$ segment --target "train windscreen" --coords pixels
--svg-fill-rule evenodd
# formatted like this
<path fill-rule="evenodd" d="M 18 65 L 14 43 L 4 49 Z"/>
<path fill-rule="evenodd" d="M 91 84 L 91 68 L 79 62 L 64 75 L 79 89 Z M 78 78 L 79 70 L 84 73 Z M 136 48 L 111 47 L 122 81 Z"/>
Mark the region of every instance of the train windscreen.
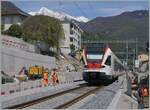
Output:
<path fill-rule="evenodd" d="M 88 62 L 94 62 L 92 63 L 100 62 L 102 60 L 104 53 L 103 48 L 100 48 L 96 47 L 98 48 L 94 47 L 88 47 L 87 49 L 86 47 L 87 61 Z"/>

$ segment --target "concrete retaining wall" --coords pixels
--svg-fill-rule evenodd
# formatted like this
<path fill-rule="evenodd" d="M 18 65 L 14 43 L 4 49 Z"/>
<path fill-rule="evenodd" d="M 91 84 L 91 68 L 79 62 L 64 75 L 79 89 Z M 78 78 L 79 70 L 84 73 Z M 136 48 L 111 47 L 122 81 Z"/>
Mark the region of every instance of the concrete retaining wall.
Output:
<path fill-rule="evenodd" d="M 82 81 L 81 82 L 77 82 L 68 84 L 67 83 L 62 85 L 55 86 L 51 86 L 32 89 L 25 91 L 12 94 L 8 96 L 3 96 L 1 97 L 2 101 L 1 105 L 2 103 L 2 106 L 0 107 L 4 108 L 19 104 L 30 101 L 43 97 L 54 94 L 58 93 L 62 91 L 70 89 L 76 87 L 78 87 L 78 83 L 79 84 L 85 83 Z"/>
<path fill-rule="evenodd" d="M 10 48 L 2 46 L 1 57 L 2 60 L 1 61 L 2 66 L 1 64 L 2 71 L 3 71 L 9 75 L 12 76 L 19 73 L 19 71 L 23 68 L 21 67 L 26 67 L 38 65 L 39 66 L 44 66 L 44 68 L 46 68 L 50 69 L 55 68 L 56 64 L 55 63 L 55 58 L 53 57 L 46 56 L 38 54 L 26 52 L 27 51 L 22 51 L 18 49 L 12 48 Z"/>
<path fill-rule="evenodd" d="M 35 81 L 30 81 L 19 83 L 7 83 L 2 85 L 1 88 L 1 95 L 9 95 L 13 93 L 18 92 L 24 91 L 30 89 L 39 88 L 37 87 L 42 87 L 42 83 L 41 80 L 37 80 Z"/>
<path fill-rule="evenodd" d="M 80 80 L 82 80 L 82 73 L 80 72 L 67 72 L 63 73 L 58 73 L 58 75 L 60 83 L 69 82 L 74 82 Z"/>
<path fill-rule="evenodd" d="M 30 80 L 26 82 L 16 83 L 7 83 L 2 85 L 1 88 L 1 95 L 5 95 L 6 96 L 12 94 L 16 92 L 22 92 L 26 90 L 37 88 L 41 87 L 45 87 L 44 86 L 42 83 L 42 79 L 38 80 Z M 64 84 L 73 83 L 73 82 L 78 80 L 82 80 L 82 74 L 77 72 L 67 72 L 69 73 L 58 74 L 59 84 L 56 85 Z M 51 81 L 49 79 L 49 86 L 53 86 Z"/>
<path fill-rule="evenodd" d="M 1 39 L 2 43 L 3 46 L 11 48 L 9 47 L 14 48 L 16 48 L 17 49 L 26 51 L 31 52 L 35 52 L 35 48 L 34 45 L 28 43 L 24 41 L 20 38 L 13 37 L 6 35 L 1 35 Z"/>

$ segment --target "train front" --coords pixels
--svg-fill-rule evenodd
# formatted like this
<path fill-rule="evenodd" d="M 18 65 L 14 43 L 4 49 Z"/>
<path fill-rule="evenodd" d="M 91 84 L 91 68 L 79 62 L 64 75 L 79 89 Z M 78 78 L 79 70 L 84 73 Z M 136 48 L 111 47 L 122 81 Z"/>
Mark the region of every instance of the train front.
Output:
<path fill-rule="evenodd" d="M 86 47 L 85 49 L 84 47 L 83 53 L 83 57 L 85 65 L 85 67 L 83 73 L 83 80 L 84 80 L 89 83 L 94 83 L 98 82 L 98 83 L 102 80 L 103 80 L 104 77 L 102 76 L 106 75 L 102 72 L 100 72 L 100 69 L 104 67 L 100 64 L 102 64 L 102 60 L 104 56 L 105 50 L 105 48 L 93 47 Z"/>

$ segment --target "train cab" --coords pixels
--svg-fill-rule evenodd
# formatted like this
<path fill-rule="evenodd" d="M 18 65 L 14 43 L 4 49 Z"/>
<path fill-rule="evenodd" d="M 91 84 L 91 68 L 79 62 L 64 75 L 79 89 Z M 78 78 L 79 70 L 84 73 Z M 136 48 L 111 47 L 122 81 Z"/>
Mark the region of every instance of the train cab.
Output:
<path fill-rule="evenodd" d="M 122 65 L 121 64 L 121 63 L 118 58 L 114 55 L 110 48 L 107 45 L 106 47 L 102 46 L 103 47 L 88 47 L 84 48 L 83 53 L 83 58 L 85 63 L 85 67 L 83 71 L 83 80 L 85 80 L 87 82 L 91 83 L 98 82 L 96 83 L 101 82 L 106 82 L 104 81 L 108 82 L 114 80 L 117 76 L 116 72 L 114 71 L 119 67 L 118 65 Z M 116 63 L 117 65 L 118 63 L 117 67 L 116 66 Z"/>

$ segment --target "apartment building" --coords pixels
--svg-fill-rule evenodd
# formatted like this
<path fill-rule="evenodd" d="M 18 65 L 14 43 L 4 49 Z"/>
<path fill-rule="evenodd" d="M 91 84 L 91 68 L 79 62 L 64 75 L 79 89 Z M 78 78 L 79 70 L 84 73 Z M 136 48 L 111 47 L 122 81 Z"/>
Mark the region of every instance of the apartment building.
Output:
<path fill-rule="evenodd" d="M 75 46 L 74 47 L 74 51 L 80 50 L 81 48 L 81 35 L 83 31 L 82 30 L 74 21 L 64 20 L 66 21 L 62 21 L 62 25 L 64 30 L 65 37 L 64 38 L 60 43 L 60 47 L 62 52 L 67 54 L 71 52 L 72 51 L 71 49 L 71 45 Z"/>

